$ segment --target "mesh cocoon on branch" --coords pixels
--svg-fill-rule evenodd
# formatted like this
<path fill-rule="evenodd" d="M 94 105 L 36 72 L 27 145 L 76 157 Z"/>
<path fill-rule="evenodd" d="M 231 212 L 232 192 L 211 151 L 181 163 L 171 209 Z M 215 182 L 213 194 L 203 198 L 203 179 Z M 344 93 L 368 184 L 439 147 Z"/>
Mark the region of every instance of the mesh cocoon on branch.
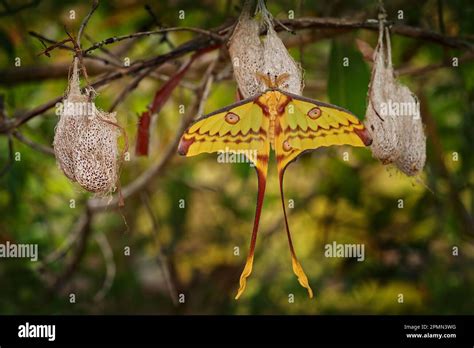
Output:
<path fill-rule="evenodd" d="M 81 92 L 77 58 L 74 58 L 73 71 L 70 79 L 59 120 L 56 127 L 53 145 L 56 158 L 59 167 L 72 182 L 76 182 L 88 191 L 101 195 L 109 194 L 115 190 L 118 177 L 118 163 L 119 155 L 117 141 L 120 127 L 116 122 L 115 113 L 108 113 L 96 108 L 92 96 L 93 90 L 88 95 Z"/>
<path fill-rule="evenodd" d="M 373 139 L 371 147 L 373 156 L 378 159 L 384 164 L 394 163 L 402 172 L 409 176 L 417 175 L 423 168 L 426 158 L 426 139 L 420 115 L 420 107 L 416 96 L 405 86 L 399 83 L 395 77 L 391 59 L 391 49 L 388 29 L 384 29 L 381 21 L 378 44 L 374 54 L 374 63 L 369 90 L 369 98 L 366 116 L 365 125 Z M 399 112 L 393 112 L 392 107 L 396 107 Z"/>
<path fill-rule="evenodd" d="M 273 28 L 272 17 L 261 1 L 259 1 L 256 10 L 256 14 L 261 20 L 256 19 L 251 15 L 249 4 L 244 8 L 239 18 L 238 22 L 228 43 L 229 53 L 233 64 L 234 76 L 240 91 L 243 97 L 247 98 L 268 90 L 268 86 L 256 76 L 257 72 L 264 75 L 269 74 L 272 80 L 276 77 L 286 73 L 290 76 L 283 86 L 279 86 L 280 89 L 296 94 L 301 95 L 304 86 L 302 69 L 300 65 L 294 61 L 276 32 Z M 260 38 L 260 31 L 266 28 L 266 34 L 262 42 Z"/>

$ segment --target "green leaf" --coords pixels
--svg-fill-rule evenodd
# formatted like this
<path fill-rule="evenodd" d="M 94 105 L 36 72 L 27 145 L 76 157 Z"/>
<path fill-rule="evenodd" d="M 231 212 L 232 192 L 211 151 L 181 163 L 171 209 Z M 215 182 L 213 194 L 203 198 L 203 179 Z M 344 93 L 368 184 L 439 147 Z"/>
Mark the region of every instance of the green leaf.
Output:
<path fill-rule="evenodd" d="M 366 99 L 369 81 L 370 79 L 368 67 L 364 61 L 362 56 L 355 48 L 353 42 L 344 42 L 333 39 L 329 61 L 328 94 L 331 103 L 345 108 L 357 115 L 361 120 L 364 117 L 366 108 Z"/>

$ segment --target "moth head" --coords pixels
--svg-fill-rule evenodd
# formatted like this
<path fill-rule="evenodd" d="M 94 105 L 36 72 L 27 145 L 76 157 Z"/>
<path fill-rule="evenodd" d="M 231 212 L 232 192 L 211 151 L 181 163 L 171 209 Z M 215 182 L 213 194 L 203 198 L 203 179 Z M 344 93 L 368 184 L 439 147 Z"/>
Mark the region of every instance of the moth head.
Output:
<path fill-rule="evenodd" d="M 260 72 L 257 72 L 256 75 L 257 79 L 263 83 L 270 89 L 275 89 L 281 87 L 288 80 L 290 76 L 288 73 L 284 73 L 279 75 L 275 75 L 271 76 L 270 72 L 267 72 L 267 74 L 264 74 Z"/>

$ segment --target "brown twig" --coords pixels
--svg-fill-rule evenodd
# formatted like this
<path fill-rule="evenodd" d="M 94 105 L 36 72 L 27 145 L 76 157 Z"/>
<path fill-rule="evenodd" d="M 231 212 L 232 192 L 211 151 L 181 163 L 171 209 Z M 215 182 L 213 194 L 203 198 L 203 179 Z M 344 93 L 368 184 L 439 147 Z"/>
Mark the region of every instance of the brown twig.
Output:
<path fill-rule="evenodd" d="M 101 288 L 94 297 L 94 302 L 99 302 L 103 300 L 103 299 L 110 289 L 114 281 L 116 273 L 116 267 L 113 255 L 112 249 L 105 235 L 101 233 L 95 235 L 95 239 L 101 250 L 104 257 L 104 261 L 106 266 L 106 276 L 103 284 Z"/>
<path fill-rule="evenodd" d="M 0 83 L 9 87 L 18 84 L 34 81 L 41 81 L 51 79 L 66 79 L 70 66 L 70 62 L 57 62 L 53 64 L 44 64 L 32 66 L 26 66 L 19 69 L 15 67 L 0 70 L 0 76 L 2 76 Z M 88 55 L 83 58 L 88 61 L 85 65 L 89 76 L 94 76 L 106 73 L 121 71 L 126 68 L 121 64 L 105 57 L 93 55 Z M 323 32 L 314 32 L 302 33 L 301 38 L 301 42 L 307 44 L 345 33 L 340 30 L 328 30 Z M 171 59 L 170 61 L 158 69 L 166 74 L 153 73 L 148 76 L 166 81 L 170 78 L 164 75 L 171 75 L 177 70 Z M 131 40 L 129 41 L 124 41 L 124 45 L 115 50 L 107 50 L 109 56 L 118 59 L 123 52 L 122 47 L 127 46 L 135 41 Z M 201 75 L 200 71 L 203 66 L 207 66 L 203 60 L 203 64 L 199 63 L 196 68 L 189 71 L 188 75 L 193 77 Z M 292 47 L 300 43 L 295 37 L 289 37 L 284 40 L 286 47 Z M 195 88 L 190 83 L 182 81 L 181 86 L 194 90 Z M 64 45 L 70 51 L 74 51 L 74 48 Z M 56 43 L 56 41 L 49 39 L 48 43 Z M 230 70 L 229 78 L 232 74 L 232 70 Z M 87 34 L 83 35 L 87 38 Z"/>
<path fill-rule="evenodd" d="M 46 37 L 45 36 L 34 31 L 28 31 L 28 34 L 33 37 L 37 38 L 41 43 L 45 43 L 44 42 L 54 45 L 55 45 L 59 48 L 61 48 L 67 50 L 74 51 L 74 49 L 64 43 L 61 43 Z"/>
<path fill-rule="evenodd" d="M 69 230 L 68 236 L 65 242 L 51 253 L 47 255 L 38 263 L 37 270 L 41 272 L 45 271 L 48 264 L 55 262 L 64 258 L 71 249 L 76 241 L 83 232 L 86 222 L 86 215 L 82 214 L 76 221 L 70 232 Z"/>
<path fill-rule="evenodd" d="M 92 2 L 92 6 L 89 12 L 82 22 L 79 29 L 77 36 L 77 44 L 79 48 L 80 50 L 81 48 L 81 40 L 83 32 L 89 21 L 92 15 L 98 7 L 99 3 L 99 1 L 97 0 L 93 0 Z"/>
<path fill-rule="evenodd" d="M 123 64 L 119 57 L 104 47 L 100 49 L 101 52 L 108 56 L 111 60 L 109 60 L 105 58 L 97 56 L 96 58 L 103 59 L 103 60 L 109 62 L 106 64 L 110 64 L 116 67 L 121 67 L 124 65 Z M 91 43 L 95 42 L 94 41 L 87 33 L 84 33 L 84 37 Z M 94 57 L 96 56 L 91 56 Z"/>
<path fill-rule="evenodd" d="M 149 15 L 152 20 L 152 23 L 156 25 L 159 28 L 163 28 L 162 24 L 161 23 L 158 19 L 150 5 L 146 4 L 145 7 L 145 9 Z M 166 43 L 170 49 L 174 49 L 175 47 L 173 43 L 169 40 L 168 33 L 164 33 L 160 41 L 160 43 L 166 42 Z"/>
<path fill-rule="evenodd" d="M 18 140 L 27 145 L 33 149 L 39 152 L 41 152 L 45 154 L 54 156 L 54 149 L 49 146 L 48 146 L 41 144 L 35 142 L 30 139 L 26 138 L 20 131 L 16 130 L 15 129 L 12 133 Z"/>
<path fill-rule="evenodd" d="M 198 33 L 207 36 L 215 41 L 220 44 L 224 39 L 222 36 L 211 31 L 198 28 L 188 27 L 174 27 L 172 28 L 164 28 L 156 30 L 150 31 L 141 32 L 120 36 L 108 38 L 94 44 L 88 48 L 84 50 L 84 55 L 88 54 L 94 50 L 102 47 L 106 45 L 134 38 L 159 34 L 162 34 L 170 32 L 188 31 Z"/>
<path fill-rule="evenodd" d="M 413 76 L 421 75 L 436 70 L 447 67 L 452 67 L 452 60 L 448 59 L 439 63 L 432 64 L 422 67 L 407 67 L 398 69 L 394 72 L 396 76 L 408 75 Z M 459 58 L 458 63 L 461 63 L 473 60 L 474 58 L 474 52 L 468 52 Z"/>
<path fill-rule="evenodd" d="M 188 53 L 212 46 L 211 41 L 207 38 L 196 38 L 181 45 L 174 50 L 168 53 L 159 56 L 130 66 L 113 72 L 101 78 L 90 85 L 92 87 L 96 89 L 113 81 L 121 78 L 125 76 L 132 75 L 144 69 L 151 67 L 157 67 L 168 61 L 182 56 Z M 8 133 L 13 129 L 18 127 L 36 116 L 41 114 L 53 107 L 62 100 L 62 95 L 44 104 L 15 117 L 0 123 L 0 133 Z"/>
<path fill-rule="evenodd" d="M 74 48 L 64 44 L 71 41 L 71 39 L 66 39 L 61 42 L 56 41 L 46 37 L 43 35 L 33 31 L 29 31 L 28 34 L 31 36 L 36 38 L 44 45 L 45 42 L 54 45 L 49 47 L 45 47 L 45 51 L 40 54 L 43 54 L 52 50 L 52 47 L 64 49 L 70 51 L 75 52 Z M 103 57 L 92 55 L 88 55 L 84 57 L 84 59 L 100 61 L 106 65 L 122 66 L 114 62 Z M 3 74 L 7 74 L 16 71 L 20 77 L 21 82 L 21 72 L 25 71 L 22 69 L 20 70 L 16 69 L 12 71 L 8 70 L 1 71 Z M 13 80 L 9 80 L 8 76 L 1 81 L 7 83 L 13 82 Z M 38 67 L 34 66 L 35 69 L 28 72 L 29 76 L 33 72 L 37 71 Z M 48 71 L 56 66 L 48 67 Z M 44 77 L 52 75 L 46 75 L 45 73 Z M 86 38 L 87 38 L 87 34 L 84 34 Z M 49 52 L 47 56 L 49 57 Z M 71 65 L 69 63 L 68 67 Z M 28 67 L 25 68 L 28 69 Z"/>
<path fill-rule="evenodd" d="M 294 30 L 318 28 L 322 29 L 326 28 L 347 29 L 364 29 L 374 31 L 378 31 L 378 21 L 374 20 L 369 20 L 363 21 L 343 18 L 317 17 L 307 17 L 290 20 L 282 20 L 282 23 Z M 434 31 L 406 25 L 402 24 L 396 24 L 392 22 L 387 22 L 391 29 L 391 33 L 426 41 L 449 47 L 472 51 L 474 50 L 474 45 L 469 41 L 455 37 L 446 36 Z M 280 27 L 274 28 L 280 31 L 285 29 Z"/>
<path fill-rule="evenodd" d="M 113 102 L 109 110 L 109 112 L 110 112 L 114 111 L 119 104 L 124 101 L 127 96 L 137 88 L 141 81 L 153 72 L 153 71 L 157 68 L 153 66 L 151 67 L 146 69 L 141 72 L 138 73 L 132 80 L 117 96 Z"/>
<path fill-rule="evenodd" d="M 89 210 L 86 210 L 79 218 L 76 224 L 78 235 L 77 243 L 71 260 L 62 272 L 57 276 L 53 280 L 50 286 L 51 290 L 58 292 L 64 287 L 76 270 L 82 259 L 85 253 L 88 238 L 91 232 L 92 215 Z"/>
<path fill-rule="evenodd" d="M 168 266 L 168 259 L 164 252 L 159 240 L 158 234 L 159 226 L 158 221 L 151 206 L 148 195 L 145 191 L 141 191 L 140 197 L 147 211 L 152 223 L 152 231 L 154 238 L 155 243 L 157 247 L 157 252 L 156 261 L 163 275 L 164 280 L 167 286 L 171 300 L 175 306 L 178 304 L 177 299 L 177 295 L 176 286 L 170 276 L 170 270 Z"/>

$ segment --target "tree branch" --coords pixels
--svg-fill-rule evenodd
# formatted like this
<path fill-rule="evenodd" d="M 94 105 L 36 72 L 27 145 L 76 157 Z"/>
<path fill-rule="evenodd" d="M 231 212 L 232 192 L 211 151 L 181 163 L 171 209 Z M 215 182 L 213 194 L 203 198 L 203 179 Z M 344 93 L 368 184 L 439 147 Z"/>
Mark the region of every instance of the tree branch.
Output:
<path fill-rule="evenodd" d="M 282 20 L 281 22 L 293 30 L 297 30 L 317 28 L 323 29 L 327 28 L 338 29 L 364 29 L 374 31 L 378 31 L 378 20 L 367 20 L 363 21 L 344 18 L 332 18 L 328 17 L 324 18 L 312 17 L 306 17 L 290 20 Z M 471 42 L 455 37 L 446 36 L 430 30 L 401 24 L 396 24 L 392 22 L 388 22 L 392 33 L 438 44 L 449 47 L 472 51 L 474 50 L 474 46 Z M 278 31 L 286 30 L 280 26 L 281 27 L 274 28 Z"/>
<path fill-rule="evenodd" d="M 80 50 L 81 46 L 81 40 L 83 32 L 89 21 L 92 15 L 98 7 L 99 3 L 99 1 L 97 0 L 93 0 L 92 2 L 92 6 L 89 12 L 82 22 L 79 29 L 77 37 L 77 44 Z"/>
<path fill-rule="evenodd" d="M 156 261 L 163 275 L 164 280 L 167 286 L 170 297 L 172 301 L 175 306 L 178 304 L 177 299 L 177 295 L 176 286 L 170 276 L 170 271 L 168 263 L 168 258 L 163 251 L 163 249 L 160 244 L 158 236 L 158 232 L 159 228 L 158 221 L 151 206 L 148 195 L 145 191 L 142 191 L 140 195 L 142 201 L 149 215 L 152 222 L 152 231 L 157 248 L 157 252 Z"/>
<path fill-rule="evenodd" d="M 129 39 L 140 37 L 153 35 L 158 34 L 162 34 L 170 32 L 188 31 L 198 33 L 207 36 L 212 39 L 216 41 L 216 43 L 221 43 L 224 39 L 224 37 L 214 32 L 198 28 L 188 27 L 174 27 L 170 28 L 164 28 L 152 31 L 148 31 L 135 33 L 121 36 L 108 38 L 94 44 L 85 50 L 83 51 L 84 55 L 88 54 L 94 50 L 102 47 L 106 45 L 118 42 Z"/>
<path fill-rule="evenodd" d="M 95 238 L 101 250 L 104 257 L 104 261 L 106 266 L 106 276 L 103 284 L 101 288 L 94 297 L 94 302 L 99 302 L 103 300 L 103 299 L 110 289 L 112 285 L 116 275 L 116 265 L 114 260 L 113 255 L 112 249 L 105 235 L 101 233 L 95 234 Z"/>
<path fill-rule="evenodd" d="M 45 154 L 54 156 L 54 151 L 52 147 L 37 143 L 25 137 L 20 131 L 14 129 L 13 134 L 19 141 L 29 146 L 33 149 L 37 151 L 41 152 Z"/>
<path fill-rule="evenodd" d="M 452 67 L 452 60 L 450 59 L 441 62 L 421 67 L 406 67 L 398 69 L 394 72 L 396 76 L 406 75 L 415 76 L 420 75 L 436 70 L 447 67 Z M 474 59 L 474 52 L 469 52 L 459 58 L 458 63 L 466 62 Z"/>
<path fill-rule="evenodd" d="M 37 269 L 39 273 L 45 280 L 50 291 L 58 292 L 64 287 L 76 270 L 84 255 L 88 239 L 91 232 L 91 228 L 92 214 L 86 209 L 77 220 L 72 232 L 73 237 L 68 238 L 67 242 L 60 248 L 49 255 L 39 264 Z M 57 260 L 64 257 L 71 248 L 75 242 L 77 245 L 71 260 L 60 274 L 55 276 L 45 274 L 46 268 L 46 264 Z"/>
<path fill-rule="evenodd" d="M 178 58 L 188 53 L 213 46 L 213 42 L 212 39 L 206 38 L 197 38 L 181 45 L 174 50 L 170 52 L 145 61 L 140 62 L 132 65 L 115 71 L 98 80 L 90 85 L 95 89 L 96 89 L 113 81 L 138 72 L 149 67 L 157 67 L 168 61 Z M 53 107 L 62 100 L 63 96 L 60 96 L 42 105 L 13 118 L 0 121 L 0 132 L 5 134 L 20 126 L 34 117 L 43 113 Z"/>

